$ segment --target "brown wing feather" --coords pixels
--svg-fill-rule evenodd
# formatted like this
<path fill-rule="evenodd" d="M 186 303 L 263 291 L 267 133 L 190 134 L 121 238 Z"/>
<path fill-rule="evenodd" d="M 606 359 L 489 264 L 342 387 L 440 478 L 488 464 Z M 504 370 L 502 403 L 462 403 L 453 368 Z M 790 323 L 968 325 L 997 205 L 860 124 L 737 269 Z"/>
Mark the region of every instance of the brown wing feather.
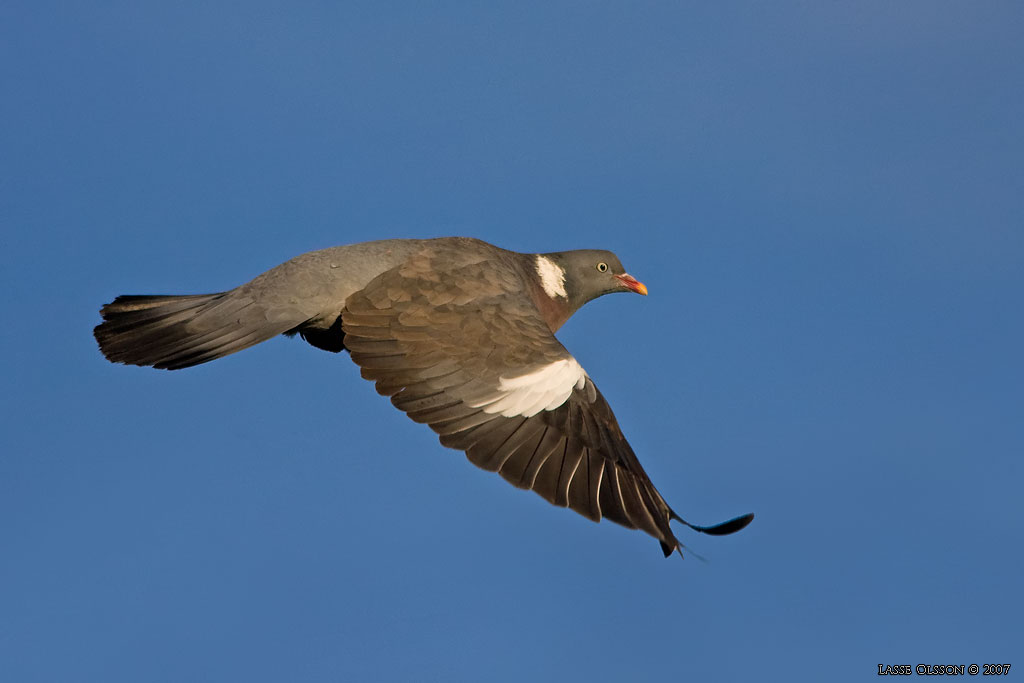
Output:
<path fill-rule="evenodd" d="M 610 407 L 588 377 L 559 407 L 529 416 L 506 417 L 468 404 L 497 391 L 501 378 L 519 377 L 556 361 L 572 359 L 523 292 L 523 275 L 513 257 L 498 252 L 487 259 L 468 260 L 461 253 L 427 252 L 380 276 L 347 300 L 342 316 L 345 343 L 364 378 L 376 382 L 377 389 L 414 420 L 431 426 L 445 446 L 465 451 L 469 460 L 485 470 L 496 471 L 517 487 L 532 489 L 554 505 L 568 507 L 596 522 L 606 518 L 626 527 L 641 529 L 660 541 L 667 554 L 680 546 L 668 523 L 675 515 L 651 483 L 621 431 Z"/>

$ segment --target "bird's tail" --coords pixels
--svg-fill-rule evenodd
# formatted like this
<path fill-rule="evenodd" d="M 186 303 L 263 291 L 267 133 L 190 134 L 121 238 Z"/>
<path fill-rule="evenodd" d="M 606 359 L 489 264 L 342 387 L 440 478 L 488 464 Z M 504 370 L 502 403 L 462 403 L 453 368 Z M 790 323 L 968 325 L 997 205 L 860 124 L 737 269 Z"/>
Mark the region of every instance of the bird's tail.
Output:
<path fill-rule="evenodd" d="M 112 362 L 168 369 L 177 369 L 201 364 L 246 348 L 284 331 L 280 326 L 263 324 L 254 326 L 241 311 L 253 302 L 225 292 L 211 294 L 168 296 L 146 296 L 124 295 L 105 305 L 100 311 L 104 321 L 94 329 L 94 335 L 104 356 Z"/>

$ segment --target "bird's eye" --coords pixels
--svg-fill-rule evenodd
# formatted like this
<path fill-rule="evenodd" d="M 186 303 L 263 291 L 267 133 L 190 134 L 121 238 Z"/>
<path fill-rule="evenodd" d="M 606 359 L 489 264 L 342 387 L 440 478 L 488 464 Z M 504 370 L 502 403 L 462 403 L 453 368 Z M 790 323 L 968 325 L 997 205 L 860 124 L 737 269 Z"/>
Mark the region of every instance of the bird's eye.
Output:
<path fill-rule="evenodd" d="M 596 265 L 598 271 L 602 273 L 606 272 L 608 270 L 608 266 L 605 262 L 601 262 Z"/>

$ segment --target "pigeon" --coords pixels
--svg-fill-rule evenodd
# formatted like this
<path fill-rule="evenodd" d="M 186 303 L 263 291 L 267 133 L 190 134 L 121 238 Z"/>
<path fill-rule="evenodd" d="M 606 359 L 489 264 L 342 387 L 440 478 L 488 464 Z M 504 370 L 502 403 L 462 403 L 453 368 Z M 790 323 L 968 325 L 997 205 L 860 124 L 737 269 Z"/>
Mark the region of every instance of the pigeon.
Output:
<path fill-rule="evenodd" d="M 231 354 L 280 334 L 298 336 L 317 348 L 333 352 L 347 351 L 366 379 L 412 420 L 430 426 L 444 446 L 463 451 L 475 466 L 498 473 L 516 487 L 532 490 L 554 505 L 569 508 L 595 522 L 604 518 L 655 537 L 666 557 L 684 549 L 670 525 L 672 519 L 705 534 L 728 535 L 748 526 L 752 513 L 709 527 L 683 521 L 655 488 L 623 434 L 610 406 L 586 372 L 554 334 L 586 302 L 615 291 L 647 295 L 647 287 L 626 272 L 612 251 L 582 250 L 532 254 L 509 251 L 474 238 L 447 237 L 430 239 L 391 239 L 340 246 L 302 254 L 227 292 L 193 295 L 122 295 L 103 307 L 94 335 L 104 356 L 111 362 L 173 370 L 194 366 Z"/>

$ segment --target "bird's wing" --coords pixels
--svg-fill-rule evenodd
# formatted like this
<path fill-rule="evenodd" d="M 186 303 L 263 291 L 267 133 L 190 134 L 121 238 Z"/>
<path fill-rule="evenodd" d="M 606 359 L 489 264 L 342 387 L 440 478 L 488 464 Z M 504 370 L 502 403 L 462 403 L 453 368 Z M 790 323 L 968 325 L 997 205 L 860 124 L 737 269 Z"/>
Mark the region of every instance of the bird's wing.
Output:
<path fill-rule="evenodd" d="M 376 382 L 376 389 L 417 422 L 428 424 L 439 435 L 442 445 L 465 451 L 470 462 L 484 469 L 497 472 L 517 487 L 531 489 L 556 506 L 569 507 L 593 521 L 606 518 L 624 526 L 642 530 L 659 540 L 666 555 L 681 547 L 668 522 L 678 518 L 652 484 L 624 436 L 607 402 L 577 362 L 553 335 L 526 294 L 515 269 L 488 262 L 462 262 L 442 266 L 425 254 L 384 273 L 347 299 L 342 315 L 344 342 L 365 378 Z"/>

